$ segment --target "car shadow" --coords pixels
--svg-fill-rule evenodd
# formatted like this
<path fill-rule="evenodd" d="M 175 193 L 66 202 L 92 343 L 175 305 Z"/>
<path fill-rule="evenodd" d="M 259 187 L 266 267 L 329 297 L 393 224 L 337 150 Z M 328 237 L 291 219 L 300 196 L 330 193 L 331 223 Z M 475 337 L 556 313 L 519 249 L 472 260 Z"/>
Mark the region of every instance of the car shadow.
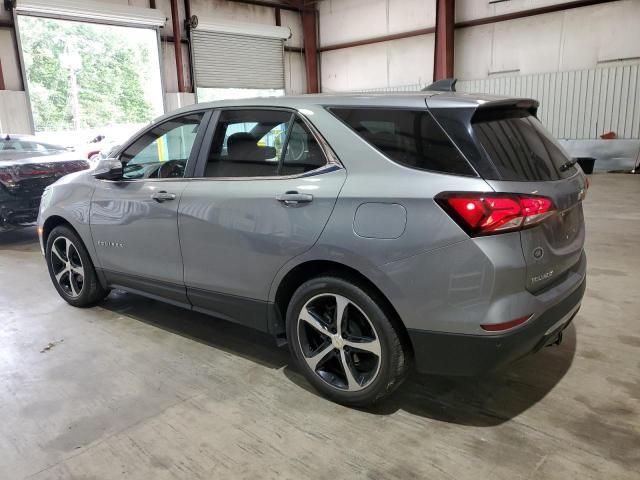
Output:
<path fill-rule="evenodd" d="M 453 377 L 413 374 L 387 402 L 375 407 L 371 412 L 385 415 L 401 409 L 410 413 L 446 422 L 474 426 L 494 426 L 506 422 L 530 408 L 544 398 L 560 381 L 566 374 L 574 360 L 577 340 L 575 325 L 572 323 L 563 333 L 563 340 L 560 345 L 547 347 L 536 353 L 525 357 L 500 371 L 476 377 Z"/>
<path fill-rule="evenodd" d="M 439 421 L 461 425 L 482 427 L 495 426 L 506 422 L 519 415 L 543 399 L 560 381 L 569 369 L 574 359 L 576 348 L 576 327 L 572 324 L 565 330 L 562 345 L 547 347 L 508 366 L 501 371 L 475 377 L 462 377 L 427 375 L 412 372 L 396 392 L 383 402 L 363 410 L 371 414 L 382 415 L 389 415 L 400 410 L 419 416 Z M 301 375 L 288 368 L 284 371 L 290 379 L 307 389 L 313 391 Z"/>
<path fill-rule="evenodd" d="M 530 408 L 545 397 L 565 375 L 574 360 L 576 345 L 576 327 L 572 324 L 565 330 L 562 345 L 545 348 L 536 354 L 528 356 L 499 372 L 478 377 L 453 377 L 426 375 L 412 373 L 394 394 L 378 404 L 361 411 L 377 415 L 389 415 L 400 410 L 416 415 L 444 422 L 472 426 L 494 426 L 506 422 Z M 319 396 L 292 362 L 287 348 L 278 348 L 270 335 L 236 324 L 131 294 L 115 290 L 100 305 L 101 307 L 198 342 L 253 361 L 269 368 L 282 369 L 286 377 L 301 388 Z"/>
<path fill-rule="evenodd" d="M 39 246 L 37 232 L 35 227 L 26 227 L 13 230 L 4 231 L 0 231 L 0 250 L 9 251 L 35 251 L 39 249 Z"/>
<path fill-rule="evenodd" d="M 284 367 L 289 361 L 288 350 L 277 347 L 273 336 L 248 327 L 168 304 L 137 295 L 118 290 L 113 290 L 108 297 L 98 305 L 104 309 L 129 317 L 147 324 L 232 354 L 240 356 L 269 368 L 278 369 Z"/>

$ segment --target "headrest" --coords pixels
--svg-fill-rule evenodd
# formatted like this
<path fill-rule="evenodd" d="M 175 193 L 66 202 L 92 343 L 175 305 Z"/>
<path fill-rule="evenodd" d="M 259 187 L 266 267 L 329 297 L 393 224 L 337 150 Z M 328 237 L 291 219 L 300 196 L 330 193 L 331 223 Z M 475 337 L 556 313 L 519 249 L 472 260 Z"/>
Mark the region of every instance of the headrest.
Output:
<path fill-rule="evenodd" d="M 238 132 L 233 134 L 228 138 L 227 143 L 227 149 L 232 150 L 238 143 L 247 143 L 251 142 L 255 145 L 258 143 L 252 134 L 248 132 Z"/>
<path fill-rule="evenodd" d="M 272 147 L 263 147 L 258 145 L 256 139 L 251 133 L 245 132 L 239 132 L 231 135 L 227 140 L 227 150 L 229 161 L 246 161 L 250 162 L 261 161 L 276 157 L 276 150 Z"/>

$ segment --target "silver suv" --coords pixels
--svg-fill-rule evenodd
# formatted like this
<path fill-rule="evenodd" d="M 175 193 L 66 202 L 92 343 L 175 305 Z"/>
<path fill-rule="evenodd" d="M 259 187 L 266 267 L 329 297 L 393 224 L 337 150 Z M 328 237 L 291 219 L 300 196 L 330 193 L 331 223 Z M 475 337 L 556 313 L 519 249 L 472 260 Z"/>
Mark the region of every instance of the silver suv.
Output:
<path fill-rule="evenodd" d="M 410 94 L 288 97 L 198 104 L 161 117 L 90 171 L 67 175 L 45 191 L 39 215 L 39 235 L 53 284 L 65 301 L 80 308 L 97 303 L 115 287 L 272 333 L 281 345 L 287 342 L 296 363 L 311 384 L 332 400 L 349 405 L 367 405 L 385 396 L 400 384 L 412 364 L 421 372 L 452 375 L 473 375 L 492 370 L 561 339 L 562 332 L 576 314 L 585 290 L 584 225 L 582 203 L 586 188 L 586 177 L 536 119 L 537 101 L 428 91 Z"/>

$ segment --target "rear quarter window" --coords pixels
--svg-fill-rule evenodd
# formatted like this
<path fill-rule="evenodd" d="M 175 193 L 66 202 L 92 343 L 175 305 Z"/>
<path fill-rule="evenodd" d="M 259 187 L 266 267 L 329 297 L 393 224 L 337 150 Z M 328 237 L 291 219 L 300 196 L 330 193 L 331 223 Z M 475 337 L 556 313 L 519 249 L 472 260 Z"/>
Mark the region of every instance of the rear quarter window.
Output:
<path fill-rule="evenodd" d="M 377 108 L 358 108 L 332 107 L 329 111 L 358 134 L 362 138 L 393 161 L 404 166 L 416 169 L 457 175 L 476 176 L 475 172 L 428 111 L 424 110 Z"/>

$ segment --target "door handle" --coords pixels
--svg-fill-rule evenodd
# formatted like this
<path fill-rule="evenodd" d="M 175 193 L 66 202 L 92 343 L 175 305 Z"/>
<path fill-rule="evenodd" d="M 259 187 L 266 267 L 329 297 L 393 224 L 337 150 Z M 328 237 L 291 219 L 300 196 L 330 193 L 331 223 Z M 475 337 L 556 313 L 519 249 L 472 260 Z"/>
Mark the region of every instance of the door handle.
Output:
<path fill-rule="evenodd" d="M 309 194 L 301 193 L 294 191 L 284 193 L 275 196 L 276 200 L 283 203 L 287 206 L 294 206 L 302 204 L 309 203 L 313 200 L 313 195 Z"/>
<path fill-rule="evenodd" d="M 177 197 L 176 196 L 175 194 L 164 191 L 160 191 L 151 195 L 151 198 L 155 200 L 160 203 L 166 201 L 173 200 Z"/>

